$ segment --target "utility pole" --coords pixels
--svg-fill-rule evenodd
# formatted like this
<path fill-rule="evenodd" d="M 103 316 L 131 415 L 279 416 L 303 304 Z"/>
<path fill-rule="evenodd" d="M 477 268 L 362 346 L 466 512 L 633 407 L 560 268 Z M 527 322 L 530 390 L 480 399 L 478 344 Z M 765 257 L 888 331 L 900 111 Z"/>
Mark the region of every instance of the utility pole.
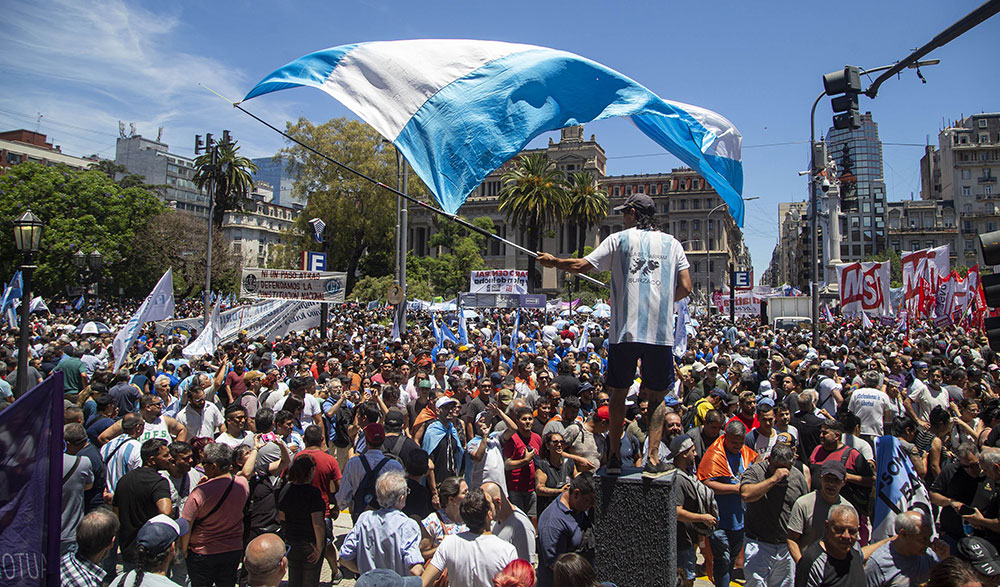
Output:
<path fill-rule="evenodd" d="M 212 258 L 213 228 L 213 221 L 215 202 L 215 168 L 218 163 L 218 146 L 211 133 L 206 133 L 204 143 L 200 135 L 196 135 L 195 146 L 195 156 L 203 152 L 211 152 L 210 164 L 213 171 L 209 182 L 208 197 L 209 201 L 206 264 L 206 280 L 203 294 L 204 314 L 202 330 L 208 326 L 211 313 L 211 280 Z M 228 130 L 223 130 L 223 143 L 230 143 L 230 135 Z"/>

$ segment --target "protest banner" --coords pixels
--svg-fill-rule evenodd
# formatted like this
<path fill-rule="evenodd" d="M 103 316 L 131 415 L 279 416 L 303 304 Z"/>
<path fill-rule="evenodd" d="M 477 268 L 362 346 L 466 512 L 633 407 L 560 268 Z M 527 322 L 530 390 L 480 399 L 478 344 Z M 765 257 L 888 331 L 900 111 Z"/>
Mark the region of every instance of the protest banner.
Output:
<path fill-rule="evenodd" d="M 912 509 L 922 509 L 932 519 L 929 496 L 913 466 L 908 455 L 896 437 L 889 435 L 876 438 L 876 458 L 877 468 L 874 512 L 870 542 L 875 542 L 895 535 L 894 520 L 897 515 Z"/>
<path fill-rule="evenodd" d="M 336 272 L 243 268 L 242 272 L 240 298 L 294 300 L 336 303 L 344 303 L 346 290 L 346 273 Z"/>
<path fill-rule="evenodd" d="M 760 315 L 760 310 L 761 298 L 751 290 L 741 291 L 737 290 L 735 294 L 735 315 L 744 316 Z M 728 314 L 730 310 L 730 298 L 728 293 L 713 292 L 713 303 L 720 313 Z"/>
<path fill-rule="evenodd" d="M 210 328 L 204 329 L 210 331 L 203 339 L 202 318 L 198 318 L 162 321 L 156 324 L 157 332 L 168 335 L 189 332 L 193 329 L 199 330 L 199 340 L 192 341 L 184 350 L 185 354 L 205 354 L 199 352 L 209 348 L 210 341 L 217 340 L 212 348 L 235 339 L 240 332 L 245 332 L 250 339 L 261 336 L 271 339 L 277 336 L 284 336 L 293 331 L 302 331 L 318 327 L 321 308 L 319 303 L 311 302 L 272 300 L 238 307 L 228 311 L 218 313 L 218 320 L 212 319 L 214 323 Z"/>
<path fill-rule="evenodd" d="M 889 294 L 890 262 L 879 262 L 841 264 L 837 266 L 839 281 L 841 312 L 843 316 L 855 316 L 862 312 L 876 316 L 891 315 L 891 310 Z"/>
<path fill-rule="evenodd" d="M 921 313 L 929 313 L 929 309 L 933 307 L 933 299 L 938 289 L 939 277 L 948 275 L 950 262 L 950 245 L 943 246 L 902 253 L 901 260 L 904 294 L 904 304 L 910 315 L 917 315 Z"/>
<path fill-rule="evenodd" d="M 527 284 L 527 270 L 497 269 L 495 270 L 479 270 L 471 272 L 469 293 L 507 293 L 524 294 L 528 293 Z"/>
<path fill-rule="evenodd" d="M 55 372 L 0 413 L 0 466 L 4 472 L 4 489 L 0 494 L 0 581 L 4 585 L 16 586 L 59 585 L 59 562 L 61 531 L 63 448 L 63 373 Z"/>

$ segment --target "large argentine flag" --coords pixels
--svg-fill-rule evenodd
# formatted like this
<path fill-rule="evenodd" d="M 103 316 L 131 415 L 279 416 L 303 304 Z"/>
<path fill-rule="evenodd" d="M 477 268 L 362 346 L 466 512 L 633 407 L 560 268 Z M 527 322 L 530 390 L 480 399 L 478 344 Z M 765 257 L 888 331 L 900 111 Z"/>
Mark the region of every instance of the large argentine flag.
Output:
<path fill-rule="evenodd" d="M 628 116 L 641 131 L 704 177 L 724 199 L 738 225 L 743 226 L 741 135 L 725 117 L 700 107 L 664 100 L 633 80 L 601 64 L 567 52 L 535 46 L 492 41 L 427 39 L 343 45 L 306 55 L 269 74 L 246 95 L 245 100 L 275 91 L 300 86 L 314 86 L 333 96 L 397 146 L 446 212 L 455 213 L 475 187 L 488 175 L 522 150 L 531 139 L 546 131 L 616 116 Z"/>

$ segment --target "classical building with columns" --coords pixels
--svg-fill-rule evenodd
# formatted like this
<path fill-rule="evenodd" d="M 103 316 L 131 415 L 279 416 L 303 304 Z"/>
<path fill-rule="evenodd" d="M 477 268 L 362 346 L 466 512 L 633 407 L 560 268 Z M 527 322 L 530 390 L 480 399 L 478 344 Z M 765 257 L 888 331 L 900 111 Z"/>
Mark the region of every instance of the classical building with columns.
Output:
<path fill-rule="evenodd" d="M 749 253 L 744 243 L 742 232 L 713 188 L 693 170 L 683 168 L 649 174 L 610 176 L 606 174 L 607 155 L 593 134 L 585 139 L 582 125 L 562 129 L 559 142 L 551 140 L 545 148 L 525 150 L 522 154 L 543 153 L 567 176 L 580 171 L 590 171 L 608 194 L 610 208 L 620 205 L 633 193 L 643 193 L 652 197 L 657 207 L 656 219 L 662 230 L 671 234 L 681 242 L 687 253 L 696 300 L 704 297 L 705 288 L 719 289 L 726 278 L 728 265 L 749 270 L 751 265 Z M 520 244 L 527 244 L 526 231 L 510 225 L 498 210 L 503 175 L 511 163 L 509 162 L 491 174 L 472 194 L 458 212 L 465 218 L 490 217 L 496 225 L 499 236 Z M 428 242 L 436 228 L 435 215 L 416 207 L 410 207 L 408 233 L 409 249 L 420 255 L 437 255 Z M 555 226 L 544 238 L 540 250 L 561 256 L 571 255 L 576 249 L 577 227 L 571 225 Z M 496 241 L 491 241 L 482 257 L 491 268 L 527 268 L 527 257 Z M 622 216 L 610 210 L 600 226 L 588 230 L 585 241 L 587 246 L 595 246 L 611 233 L 622 230 Z M 566 277 L 557 270 L 539 267 L 543 292 L 557 295 L 565 286 Z"/>

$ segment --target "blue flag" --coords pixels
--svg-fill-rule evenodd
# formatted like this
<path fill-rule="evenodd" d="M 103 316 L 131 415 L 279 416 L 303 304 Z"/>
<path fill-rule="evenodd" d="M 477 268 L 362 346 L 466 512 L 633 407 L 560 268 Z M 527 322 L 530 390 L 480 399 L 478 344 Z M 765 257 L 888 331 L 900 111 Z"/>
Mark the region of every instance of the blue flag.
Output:
<path fill-rule="evenodd" d="M 498 317 L 497 323 L 497 327 L 495 335 L 493 341 L 498 348 L 502 346 L 501 327 L 501 323 Z"/>
<path fill-rule="evenodd" d="M 0 527 L 0 552 L 6 561 L 2 565 L 2 581 L 4 585 L 18 586 L 59 585 L 59 558 L 61 531 L 63 450 L 63 373 L 54 371 L 51 376 L 29 391 L 0 413 L 0 436 L 5 443 L 0 462 L 7 473 L 5 490 L 0 495 L 0 519 L 5 521 Z"/>
<path fill-rule="evenodd" d="M 520 314 L 520 310 L 518 309 L 516 314 L 512 332 L 510 345 L 512 349 L 516 350 L 519 340 L 519 330 Z"/>
<path fill-rule="evenodd" d="M 436 357 L 438 353 L 443 346 L 444 342 L 444 336 L 442 332 L 443 324 L 440 328 L 436 322 L 436 318 L 432 313 L 432 321 L 431 323 L 432 331 L 436 340 L 436 344 L 431 353 L 432 357 Z"/>
<path fill-rule="evenodd" d="M 468 345 L 468 334 L 466 320 L 464 313 L 464 309 L 460 304 L 458 307 L 458 334 L 459 344 Z"/>
<path fill-rule="evenodd" d="M 82 294 L 78 299 L 74 305 L 74 309 L 78 311 L 84 306 L 84 297 Z"/>
<path fill-rule="evenodd" d="M 21 271 L 17 271 L 5 289 L 2 301 L 0 301 L 0 314 L 6 311 L 8 307 L 13 307 L 15 300 L 21 299 L 22 295 L 23 283 Z"/>

